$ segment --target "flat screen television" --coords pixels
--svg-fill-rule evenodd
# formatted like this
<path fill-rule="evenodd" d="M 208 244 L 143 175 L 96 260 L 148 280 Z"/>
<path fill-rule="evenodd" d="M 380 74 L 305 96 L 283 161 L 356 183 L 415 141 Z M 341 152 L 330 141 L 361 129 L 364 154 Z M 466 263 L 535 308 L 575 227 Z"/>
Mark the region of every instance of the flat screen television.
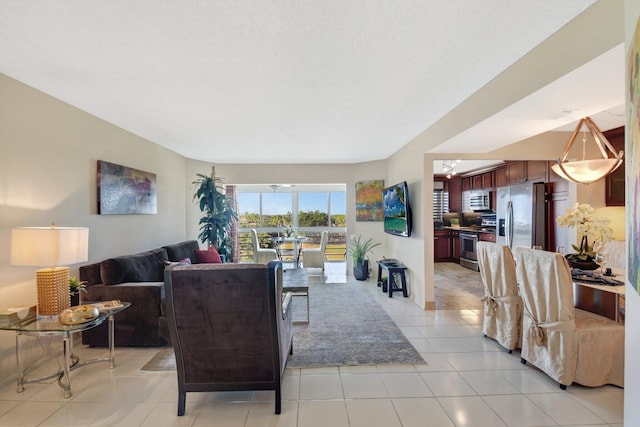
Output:
<path fill-rule="evenodd" d="M 383 191 L 384 229 L 385 232 L 394 235 L 408 237 L 410 236 L 412 227 L 410 203 L 408 188 L 406 181 L 384 188 Z"/>

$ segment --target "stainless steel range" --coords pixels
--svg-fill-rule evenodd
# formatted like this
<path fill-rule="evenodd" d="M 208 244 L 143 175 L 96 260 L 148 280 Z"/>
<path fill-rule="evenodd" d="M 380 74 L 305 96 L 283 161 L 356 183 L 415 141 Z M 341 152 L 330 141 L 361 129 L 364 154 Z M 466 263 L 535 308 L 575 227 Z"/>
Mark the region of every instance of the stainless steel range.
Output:
<path fill-rule="evenodd" d="M 478 231 L 466 231 L 460 231 L 460 265 L 473 270 L 479 271 L 478 263 L 477 261 L 476 246 L 478 239 Z"/>

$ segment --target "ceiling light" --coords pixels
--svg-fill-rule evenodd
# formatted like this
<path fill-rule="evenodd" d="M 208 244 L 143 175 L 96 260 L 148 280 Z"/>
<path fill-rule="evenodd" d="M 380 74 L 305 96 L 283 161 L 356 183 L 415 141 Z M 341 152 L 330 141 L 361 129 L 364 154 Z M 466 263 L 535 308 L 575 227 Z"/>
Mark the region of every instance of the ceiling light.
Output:
<path fill-rule="evenodd" d="M 451 176 L 456 174 L 455 167 L 458 161 L 460 160 L 446 160 L 444 161 L 443 162 L 443 173 L 445 173 L 447 178 L 451 178 Z"/>
<path fill-rule="evenodd" d="M 561 177 L 565 179 L 576 183 L 587 184 L 600 180 L 615 170 L 622 164 L 623 158 L 623 151 L 616 153 L 614 149 L 600 130 L 588 116 L 580 120 L 568 142 L 561 157 L 557 160 L 557 164 L 552 166 L 552 170 Z M 582 160 L 574 161 L 567 160 L 569 151 L 581 129 L 583 133 L 582 141 L 583 145 Z M 602 157 L 586 160 L 587 129 L 595 142 Z M 609 157 L 610 153 L 613 157 Z"/>

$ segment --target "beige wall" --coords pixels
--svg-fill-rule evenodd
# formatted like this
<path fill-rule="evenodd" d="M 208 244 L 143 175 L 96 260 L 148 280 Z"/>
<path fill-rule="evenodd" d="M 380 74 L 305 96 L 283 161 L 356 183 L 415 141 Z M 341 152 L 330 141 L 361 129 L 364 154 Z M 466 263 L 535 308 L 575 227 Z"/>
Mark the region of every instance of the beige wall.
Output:
<path fill-rule="evenodd" d="M 35 267 L 14 267 L 9 265 L 11 228 L 19 226 L 46 226 L 54 222 L 60 226 L 84 226 L 89 228 L 89 261 L 97 261 L 110 256 L 140 251 L 183 240 L 185 236 L 185 159 L 176 154 L 0 74 L 0 308 L 35 304 Z M 104 160 L 157 174 L 158 215 L 97 215 L 96 191 L 96 176 L 97 160 Z M 0 331 L 0 383 L 15 377 L 14 334 Z M 77 266 L 71 266 L 71 275 L 77 275 Z"/>

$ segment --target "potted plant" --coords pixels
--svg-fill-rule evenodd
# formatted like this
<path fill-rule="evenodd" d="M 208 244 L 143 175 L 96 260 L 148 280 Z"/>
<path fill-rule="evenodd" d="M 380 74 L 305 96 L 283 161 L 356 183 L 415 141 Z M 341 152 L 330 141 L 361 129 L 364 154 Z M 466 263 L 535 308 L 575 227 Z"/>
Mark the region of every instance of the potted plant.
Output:
<path fill-rule="evenodd" d="M 193 182 L 196 189 L 193 199 L 197 201 L 200 209 L 204 214 L 199 222 L 200 226 L 200 233 L 198 237 L 202 243 L 207 243 L 207 247 L 215 247 L 219 254 L 227 261 L 232 261 L 233 247 L 231 236 L 231 228 L 233 221 L 237 221 L 237 214 L 234 208 L 232 200 L 225 195 L 221 179 L 201 174 L 197 174 L 198 179 Z"/>
<path fill-rule="evenodd" d="M 593 270 L 599 267 L 595 260 L 596 254 L 594 250 L 594 246 L 596 242 L 605 243 L 612 240 L 613 231 L 609 225 L 611 220 L 604 218 L 596 218 L 594 215 L 595 209 L 588 204 L 584 204 L 576 203 L 573 209 L 567 209 L 566 214 L 555 219 L 559 226 L 568 227 L 575 227 L 580 237 L 580 246 L 573 244 L 572 247 L 576 252 L 568 254 L 565 256 L 571 267 L 575 267 L 584 270 Z M 594 244 L 589 245 L 589 238 Z"/>
<path fill-rule="evenodd" d="M 369 276 L 369 260 L 367 256 L 372 250 L 372 249 L 381 244 L 379 242 L 375 242 L 370 238 L 363 242 L 361 236 L 355 237 L 351 236 L 352 243 L 349 248 L 349 252 L 352 259 L 352 263 L 354 272 L 354 277 L 358 280 L 366 280 Z"/>
<path fill-rule="evenodd" d="M 80 305 L 80 292 L 86 292 L 85 281 L 80 282 L 75 276 L 69 277 L 69 289 L 71 300 L 71 306 L 76 306 Z"/>

